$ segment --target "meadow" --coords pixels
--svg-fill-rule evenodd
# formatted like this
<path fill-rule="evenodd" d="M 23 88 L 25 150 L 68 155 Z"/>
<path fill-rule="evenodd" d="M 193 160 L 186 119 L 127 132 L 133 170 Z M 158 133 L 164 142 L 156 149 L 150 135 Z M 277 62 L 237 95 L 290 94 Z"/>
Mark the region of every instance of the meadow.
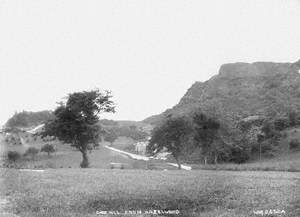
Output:
<path fill-rule="evenodd" d="M 192 165 L 193 170 L 194 169 L 213 170 L 219 170 L 242 171 L 277 171 L 296 172 L 300 172 L 300 152 L 289 152 L 291 153 L 286 153 L 276 157 L 267 159 L 267 158 L 263 159 L 260 161 L 258 160 L 241 164 L 230 163 L 216 164 L 202 165 L 204 164 L 196 164 Z"/>
<path fill-rule="evenodd" d="M 80 216 L 92 217 L 97 216 L 115 216 L 117 215 L 97 215 L 97 211 L 116 211 L 123 213 L 127 210 L 179 210 L 179 214 L 172 215 L 191 217 L 197 216 L 212 217 L 244 217 L 261 216 L 253 213 L 262 210 L 284 210 L 285 214 L 272 216 L 300 217 L 300 173 L 275 172 L 217 171 L 208 171 L 204 170 L 186 171 L 170 170 L 166 171 L 158 170 L 120 170 L 98 169 L 48 169 L 43 172 L 27 171 L 12 169 L 1 169 L 1 198 L 7 198 L 10 203 L 6 208 L 6 212 L 14 213 L 18 216 L 25 217 L 50 217 L 59 216 L 63 217 Z M 116 216 L 136 216 L 138 215 L 121 215 Z M 139 216 L 148 216 L 147 213 Z M 156 216 L 167 216 L 165 215 L 152 215 Z"/>

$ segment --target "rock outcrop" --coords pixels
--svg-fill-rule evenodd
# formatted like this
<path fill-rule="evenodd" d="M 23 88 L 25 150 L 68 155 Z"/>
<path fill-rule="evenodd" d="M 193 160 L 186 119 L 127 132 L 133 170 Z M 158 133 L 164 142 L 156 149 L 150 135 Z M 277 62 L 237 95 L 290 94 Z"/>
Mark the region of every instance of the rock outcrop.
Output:
<path fill-rule="evenodd" d="M 268 117 L 276 117 L 281 116 L 290 111 L 300 111 L 300 61 L 293 63 L 254 62 L 256 63 L 233 63 L 221 65 L 218 75 L 214 76 L 206 82 L 195 82 L 182 98 L 179 103 L 172 108 L 159 115 L 153 116 L 143 121 L 153 124 L 157 123 L 169 114 L 178 115 L 188 114 L 196 110 L 201 110 L 204 112 L 229 122 L 238 121 L 249 116 L 258 115 Z"/>

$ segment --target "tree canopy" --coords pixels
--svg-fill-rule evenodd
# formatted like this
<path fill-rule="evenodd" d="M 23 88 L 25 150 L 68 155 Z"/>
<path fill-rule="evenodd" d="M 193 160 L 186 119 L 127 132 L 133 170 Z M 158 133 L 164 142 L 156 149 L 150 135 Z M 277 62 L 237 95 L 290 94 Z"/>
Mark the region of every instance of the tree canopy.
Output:
<path fill-rule="evenodd" d="M 189 121 L 182 117 L 178 117 L 174 118 L 170 116 L 167 120 L 157 127 L 153 129 L 152 136 L 149 143 L 147 147 L 147 152 L 151 154 L 155 154 L 159 152 L 165 148 L 169 151 L 177 162 L 179 170 L 181 168 L 180 159 L 187 137 L 191 134 L 193 130 L 192 126 Z"/>
<path fill-rule="evenodd" d="M 104 140 L 112 144 L 118 137 L 118 136 L 114 130 L 109 130 L 111 131 L 107 131 L 104 136 Z"/>
<path fill-rule="evenodd" d="M 112 95 L 110 91 L 100 92 L 98 88 L 97 90 L 77 92 L 69 94 L 66 102 L 61 102 L 54 112 L 55 118 L 47 123 L 44 131 L 41 135 L 46 136 L 55 136 L 60 140 L 73 146 L 82 153 L 83 160 L 80 165 L 83 169 L 89 166 L 88 156 L 87 155 L 88 145 L 97 143 L 99 138 L 100 131 L 100 127 L 98 123 L 100 114 L 104 112 L 115 112 L 115 107 L 114 103 L 111 99 Z"/>
<path fill-rule="evenodd" d="M 46 144 L 41 148 L 41 152 L 45 152 L 49 155 L 48 156 L 52 153 L 55 152 L 55 149 L 53 145 L 49 144 Z"/>
<path fill-rule="evenodd" d="M 198 145 L 201 146 L 203 156 L 204 156 L 205 160 L 205 164 L 206 164 L 207 158 L 213 151 L 216 156 L 218 151 L 221 147 L 221 142 L 218 138 L 218 131 L 220 127 L 220 123 L 214 119 L 209 117 L 208 117 L 202 113 L 197 113 L 193 116 L 193 120 L 195 131 L 195 140 Z"/>

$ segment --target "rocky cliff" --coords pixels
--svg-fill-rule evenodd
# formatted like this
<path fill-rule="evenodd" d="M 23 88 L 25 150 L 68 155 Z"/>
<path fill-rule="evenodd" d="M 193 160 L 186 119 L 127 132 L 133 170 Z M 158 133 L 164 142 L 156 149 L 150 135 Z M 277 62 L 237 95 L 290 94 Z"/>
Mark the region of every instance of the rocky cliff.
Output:
<path fill-rule="evenodd" d="M 211 115 L 216 116 L 221 119 L 231 122 L 250 116 L 257 115 L 271 117 L 276 117 L 284 115 L 290 111 L 300 111 L 300 61 L 293 63 L 254 62 L 256 63 L 232 63 L 222 65 L 217 75 L 205 82 L 197 82 L 192 85 L 177 105 L 161 114 L 147 118 L 143 121 L 153 124 L 156 124 L 166 116 L 170 114 L 177 115 L 188 114 L 196 110 L 200 110 Z"/>

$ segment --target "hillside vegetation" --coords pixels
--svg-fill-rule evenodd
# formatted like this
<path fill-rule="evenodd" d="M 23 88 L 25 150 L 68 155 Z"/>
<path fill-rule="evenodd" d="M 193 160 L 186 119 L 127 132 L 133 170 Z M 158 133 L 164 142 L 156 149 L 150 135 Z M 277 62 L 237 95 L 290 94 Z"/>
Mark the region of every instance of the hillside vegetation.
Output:
<path fill-rule="evenodd" d="M 152 124 L 156 124 L 169 114 L 173 114 L 177 115 L 189 113 L 199 109 L 205 113 L 213 115 L 230 123 L 234 123 L 249 116 L 256 115 L 264 116 L 272 118 L 279 117 L 290 111 L 300 111 L 300 60 L 295 63 L 286 63 L 256 62 L 251 64 L 247 63 L 234 63 L 222 65 L 218 74 L 207 81 L 194 83 L 188 90 L 177 105 L 161 114 L 147 118 L 144 122 Z"/>
<path fill-rule="evenodd" d="M 184 160 L 191 161 L 193 157 L 203 158 L 221 158 L 225 161 L 232 161 L 238 163 L 242 163 L 250 160 L 273 157 L 289 151 L 299 151 L 300 141 L 298 137 L 293 138 L 287 130 L 293 131 L 297 131 L 300 124 L 300 61 L 293 63 L 274 63 L 270 62 L 238 63 L 225 64 L 221 66 L 218 75 L 214 76 L 206 82 L 197 82 L 190 88 L 177 105 L 161 114 L 147 118 L 144 122 L 159 126 L 166 122 L 168 118 L 184 117 L 192 120 L 195 114 L 202 114 L 215 120 L 220 123 L 220 127 L 219 132 L 215 134 L 215 140 L 209 145 L 211 148 L 210 153 L 203 155 L 203 144 L 202 150 L 196 147 L 189 147 Z M 189 142 L 185 141 L 187 147 Z"/>
<path fill-rule="evenodd" d="M 24 128 L 33 127 L 43 123 L 47 121 L 52 119 L 54 116 L 51 111 L 46 110 L 44 111 L 32 112 L 28 111 L 24 111 L 15 113 L 11 118 L 9 118 L 5 125 L 5 127 L 10 128 Z"/>

